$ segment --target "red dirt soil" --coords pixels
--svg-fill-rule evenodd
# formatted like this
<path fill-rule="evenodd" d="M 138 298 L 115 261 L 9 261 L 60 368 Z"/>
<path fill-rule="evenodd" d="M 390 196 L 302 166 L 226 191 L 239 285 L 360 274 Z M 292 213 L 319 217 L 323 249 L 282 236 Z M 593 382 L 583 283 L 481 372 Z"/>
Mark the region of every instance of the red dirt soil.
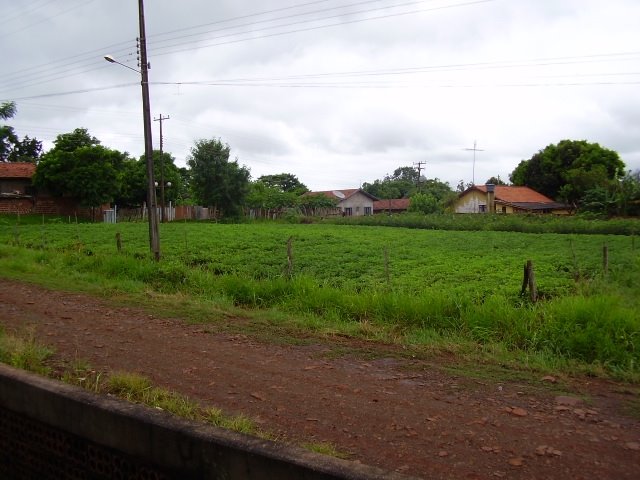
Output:
<path fill-rule="evenodd" d="M 38 341 L 55 349 L 54 361 L 60 363 L 83 359 L 100 372 L 133 371 L 150 377 L 157 385 L 182 393 L 206 405 L 217 406 L 229 414 L 244 413 L 257 421 L 260 427 L 294 443 L 331 442 L 352 460 L 415 476 L 433 479 L 640 479 L 640 421 L 638 417 L 638 387 L 594 379 L 563 379 L 552 385 L 553 378 L 533 382 L 484 380 L 450 374 L 444 369 L 454 361 L 440 357 L 424 361 L 392 355 L 395 347 L 342 339 L 336 340 L 342 352 L 374 351 L 376 360 L 364 360 L 351 353 L 335 358 L 335 343 L 321 339 L 310 345 L 274 345 L 244 335 L 228 333 L 228 325 L 190 325 L 180 319 L 156 317 L 138 308 L 122 308 L 91 296 L 54 291 L 28 284 L 0 279 L 0 323 L 7 332 L 33 332 Z"/>

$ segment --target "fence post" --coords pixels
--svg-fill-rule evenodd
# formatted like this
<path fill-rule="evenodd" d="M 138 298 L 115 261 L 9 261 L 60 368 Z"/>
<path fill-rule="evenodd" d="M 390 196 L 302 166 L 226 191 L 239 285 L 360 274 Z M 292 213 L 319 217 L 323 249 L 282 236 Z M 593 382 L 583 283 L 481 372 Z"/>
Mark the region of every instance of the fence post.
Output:
<path fill-rule="evenodd" d="M 524 270 L 523 281 L 521 291 L 521 296 L 525 293 L 527 288 L 529 288 L 530 298 L 533 303 L 537 302 L 538 296 L 533 263 L 531 260 L 527 260 L 524 266 Z"/>

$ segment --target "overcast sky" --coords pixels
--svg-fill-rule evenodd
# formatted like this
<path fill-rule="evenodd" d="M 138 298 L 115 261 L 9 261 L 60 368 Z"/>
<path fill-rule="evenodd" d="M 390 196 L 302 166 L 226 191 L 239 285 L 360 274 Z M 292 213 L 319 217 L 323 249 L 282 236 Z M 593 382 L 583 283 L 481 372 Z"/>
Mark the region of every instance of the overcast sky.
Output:
<path fill-rule="evenodd" d="M 145 9 L 153 117 L 170 116 L 164 123 L 164 149 L 174 156 L 178 165 L 184 166 L 195 140 L 221 138 L 254 177 L 288 171 L 314 190 L 353 188 L 382 177 L 398 167 L 423 163 L 423 175 L 456 184 L 460 181 L 482 183 L 494 175 L 506 179 L 519 161 L 562 139 L 588 140 L 619 152 L 629 169 L 640 169 L 640 0 L 419 0 L 260 0 L 146 0 Z M 137 0 L 1 0 L 0 39 L 2 46 L 0 101 L 16 100 L 19 114 L 9 122 L 21 136 L 37 137 L 48 150 L 57 135 L 84 126 L 106 146 L 139 156 L 144 152 L 139 74 L 103 59 L 106 53 L 136 70 Z M 159 148 L 159 122 L 153 122 L 154 147 Z"/>

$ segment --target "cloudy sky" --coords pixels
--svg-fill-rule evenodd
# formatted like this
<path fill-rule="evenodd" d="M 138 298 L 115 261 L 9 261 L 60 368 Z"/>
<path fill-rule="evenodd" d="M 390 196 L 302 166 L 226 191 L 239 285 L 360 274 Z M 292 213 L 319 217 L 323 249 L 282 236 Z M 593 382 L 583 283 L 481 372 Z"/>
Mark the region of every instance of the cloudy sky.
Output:
<path fill-rule="evenodd" d="M 255 178 L 265 174 L 292 173 L 313 190 L 352 188 L 384 176 L 396 168 L 423 162 L 423 175 L 456 184 L 460 181 L 481 183 L 493 175 L 506 179 L 519 161 L 562 139 L 584 139 L 618 151 L 629 169 L 640 169 L 640 1 L 636 0 L 373 0 L 217 0 L 146 0 L 145 9 L 153 117 L 170 116 L 164 123 L 164 150 L 172 153 L 178 165 L 185 165 L 195 140 L 221 138 Z M 37 137 L 48 149 L 57 135 L 84 126 L 105 145 L 138 156 L 144 152 L 139 74 L 102 58 L 107 54 L 136 70 L 137 1 L 131 0 L 0 0 L 0 41 L 3 46 L 0 101 L 16 100 L 19 114 L 9 122 L 21 136 Z M 159 122 L 153 122 L 154 146 L 159 147 Z"/>

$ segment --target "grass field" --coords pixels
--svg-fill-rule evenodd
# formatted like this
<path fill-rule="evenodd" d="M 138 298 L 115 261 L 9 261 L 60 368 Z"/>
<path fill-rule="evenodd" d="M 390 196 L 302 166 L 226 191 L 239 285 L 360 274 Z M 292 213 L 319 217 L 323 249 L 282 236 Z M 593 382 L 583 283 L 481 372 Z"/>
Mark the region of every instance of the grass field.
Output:
<path fill-rule="evenodd" d="M 211 310 L 241 308 L 253 312 L 270 312 L 269 321 L 301 329 L 361 336 L 425 348 L 472 349 L 504 353 L 520 361 L 556 365 L 578 364 L 623 377 L 637 376 L 640 357 L 640 250 L 632 236 L 539 234 L 489 231 L 448 231 L 344 225 L 323 225 L 175 223 L 161 225 L 162 260 L 159 265 L 150 260 L 146 223 L 105 224 L 50 223 L 25 225 L 7 221 L 0 223 L 0 275 L 66 285 L 96 284 L 104 292 L 178 294 L 183 305 L 206 303 Z M 524 261 L 533 260 L 542 301 L 535 304 L 520 296 Z M 609 270 L 603 272 L 603 245 L 609 250 Z M 293 268 L 288 270 L 287 241 L 291 237 Z M 121 233 L 122 252 L 116 251 L 116 233 Z"/>

